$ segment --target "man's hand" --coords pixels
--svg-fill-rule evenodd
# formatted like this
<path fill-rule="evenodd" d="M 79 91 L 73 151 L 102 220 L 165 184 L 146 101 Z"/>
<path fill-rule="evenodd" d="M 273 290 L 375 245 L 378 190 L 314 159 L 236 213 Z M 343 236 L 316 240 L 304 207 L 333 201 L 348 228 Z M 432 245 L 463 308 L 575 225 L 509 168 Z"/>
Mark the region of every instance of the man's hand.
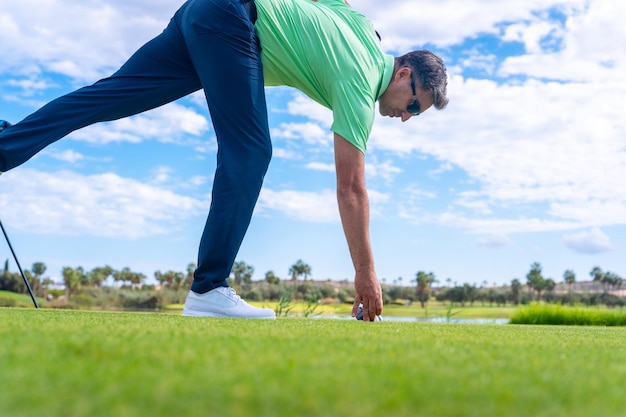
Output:
<path fill-rule="evenodd" d="M 376 315 L 382 314 L 382 295 L 381 288 L 376 276 L 369 237 L 369 201 L 365 185 L 364 170 L 365 165 L 363 153 L 341 136 L 334 133 L 335 162 L 337 178 L 337 195 L 339 210 L 344 231 L 355 270 L 355 289 L 356 297 L 352 313 L 355 317 L 359 303 L 363 303 L 364 321 L 376 321 Z"/>
<path fill-rule="evenodd" d="M 376 321 L 376 317 L 382 315 L 383 304 L 381 287 L 373 270 L 362 272 L 355 277 L 355 301 L 352 310 L 352 317 L 356 316 L 359 304 L 363 303 L 363 321 Z"/>

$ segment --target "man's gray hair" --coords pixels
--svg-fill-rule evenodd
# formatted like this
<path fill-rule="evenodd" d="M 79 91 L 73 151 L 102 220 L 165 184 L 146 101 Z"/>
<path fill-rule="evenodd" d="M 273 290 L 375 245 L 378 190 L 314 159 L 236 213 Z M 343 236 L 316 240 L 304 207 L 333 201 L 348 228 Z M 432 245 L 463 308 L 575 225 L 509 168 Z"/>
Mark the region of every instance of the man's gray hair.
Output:
<path fill-rule="evenodd" d="M 449 101 L 446 96 L 447 90 L 447 79 L 446 68 L 441 58 L 430 51 L 424 50 L 417 50 L 396 58 L 397 68 L 408 67 L 416 74 L 418 80 L 422 87 L 431 93 L 434 107 L 439 110 L 445 108 Z"/>

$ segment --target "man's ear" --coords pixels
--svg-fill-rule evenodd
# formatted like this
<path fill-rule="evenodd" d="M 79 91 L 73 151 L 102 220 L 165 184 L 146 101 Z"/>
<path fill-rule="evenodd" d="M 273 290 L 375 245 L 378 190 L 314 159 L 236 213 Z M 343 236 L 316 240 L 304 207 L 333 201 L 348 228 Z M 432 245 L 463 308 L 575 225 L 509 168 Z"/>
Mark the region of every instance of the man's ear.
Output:
<path fill-rule="evenodd" d="M 402 80 L 410 78 L 411 74 L 411 69 L 407 67 L 400 67 L 396 72 L 394 76 L 394 78 L 398 81 L 402 81 Z"/>

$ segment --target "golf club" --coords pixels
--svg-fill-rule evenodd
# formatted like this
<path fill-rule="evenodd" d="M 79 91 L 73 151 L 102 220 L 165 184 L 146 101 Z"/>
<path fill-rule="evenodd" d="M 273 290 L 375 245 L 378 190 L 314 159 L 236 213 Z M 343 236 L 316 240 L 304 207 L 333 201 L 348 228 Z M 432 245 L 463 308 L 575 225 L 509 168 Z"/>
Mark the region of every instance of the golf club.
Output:
<path fill-rule="evenodd" d="M 14 251 L 8 236 L 4 227 L 0 219 L 0 227 L 2 230 L 14 259 L 15 259 L 17 265 L 20 273 L 24 281 L 36 309 L 40 308 L 39 307 L 38 303 L 35 297 L 31 287 L 23 271 L 16 255 Z"/>
<path fill-rule="evenodd" d="M 16 255 L 14 251 L 8 236 L 4 227 L 0 219 L 0 227 L 5 237 L 10 250 L 17 265 L 20 273 L 23 279 L 35 307 L 38 309 L 39 307 L 38 303 L 35 297 L 31 287 L 23 271 Z M 0 120 L 0 133 L 7 128 L 12 125 L 10 123 L 4 120 Z"/>

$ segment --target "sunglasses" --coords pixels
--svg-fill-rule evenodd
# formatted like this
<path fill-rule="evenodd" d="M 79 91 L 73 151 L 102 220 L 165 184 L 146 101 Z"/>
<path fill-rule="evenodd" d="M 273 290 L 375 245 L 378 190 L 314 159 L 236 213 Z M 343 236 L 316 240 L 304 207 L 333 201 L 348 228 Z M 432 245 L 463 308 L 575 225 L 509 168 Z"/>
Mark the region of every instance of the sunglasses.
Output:
<path fill-rule="evenodd" d="M 413 115 L 414 116 L 418 116 L 420 113 L 421 108 L 416 96 L 416 91 L 413 73 L 411 73 L 411 85 L 413 96 L 413 101 L 407 107 L 407 112 Z"/>

